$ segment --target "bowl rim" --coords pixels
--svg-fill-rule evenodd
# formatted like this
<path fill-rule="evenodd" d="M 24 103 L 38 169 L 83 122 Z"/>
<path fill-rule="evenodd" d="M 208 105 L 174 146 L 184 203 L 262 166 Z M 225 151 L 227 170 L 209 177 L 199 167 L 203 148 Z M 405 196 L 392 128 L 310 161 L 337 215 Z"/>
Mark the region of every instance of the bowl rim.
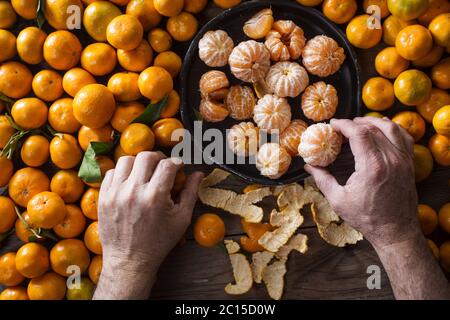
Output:
<path fill-rule="evenodd" d="M 335 24 L 330 21 L 318 10 L 312 7 L 305 7 L 297 3 L 287 2 L 275 2 L 268 0 L 262 0 L 258 1 L 251 1 L 242 3 L 235 7 L 225 10 L 210 20 L 197 32 L 196 36 L 192 39 L 184 58 L 182 69 L 180 73 L 179 81 L 181 101 L 180 114 L 185 127 L 192 135 L 193 131 L 190 114 L 192 112 L 187 104 L 189 91 L 187 89 L 188 76 L 190 72 L 190 62 L 198 50 L 198 43 L 207 31 L 214 29 L 221 21 L 238 16 L 240 12 L 270 6 L 284 7 L 288 10 L 293 9 L 302 11 L 318 20 L 336 33 L 340 38 L 340 44 L 343 43 L 355 70 L 356 86 L 356 104 L 354 113 L 356 117 L 361 115 L 362 111 L 361 74 L 361 69 L 356 52 L 346 37 L 345 33 Z M 219 163 L 212 157 L 208 156 L 208 160 L 216 166 L 231 173 L 248 182 L 264 185 L 284 185 L 302 181 L 311 175 L 305 172 L 295 176 L 283 179 L 283 177 L 273 180 L 263 176 L 250 176 L 223 163 Z M 197 141 L 193 140 L 193 146 L 201 151 L 203 160 L 203 145 L 199 145 Z"/>

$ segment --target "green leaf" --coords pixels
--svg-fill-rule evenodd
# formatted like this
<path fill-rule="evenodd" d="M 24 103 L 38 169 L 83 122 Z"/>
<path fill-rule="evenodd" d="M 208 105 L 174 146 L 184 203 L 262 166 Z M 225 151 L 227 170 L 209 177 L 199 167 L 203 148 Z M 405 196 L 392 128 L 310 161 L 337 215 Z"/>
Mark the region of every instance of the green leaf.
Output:
<path fill-rule="evenodd" d="M 9 104 L 13 104 L 14 102 L 15 101 L 4 94 L 0 92 L 0 100 Z"/>
<path fill-rule="evenodd" d="M 47 239 L 50 239 L 56 242 L 60 241 L 59 240 L 57 236 L 50 230 L 45 229 L 41 229 L 40 234 L 43 237 Z"/>
<path fill-rule="evenodd" d="M 46 128 L 47 130 L 50 134 L 50 139 L 52 139 L 54 137 L 58 137 L 62 139 L 63 138 L 63 134 L 61 133 L 56 132 L 50 125 L 47 125 Z M 43 134 L 47 136 L 48 138 L 48 135 L 46 131 L 44 130 L 42 130 Z"/>
<path fill-rule="evenodd" d="M 167 104 L 168 100 L 168 96 L 166 95 L 161 101 L 155 104 L 150 103 L 146 108 L 142 114 L 132 121 L 132 123 L 138 123 L 145 124 L 150 126 L 159 119 L 162 111 L 163 111 Z"/>
<path fill-rule="evenodd" d="M 11 136 L 3 150 L 1 151 L 0 156 L 2 157 L 6 157 L 10 160 L 13 156 L 13 155 L 18 148 L 21 140 L 27 135 L 31 132 L 29 131 L 17 131 Z"/>
<path fill-rule="evenodd" d="M 88 183 L 92 183 L 101 182 L 102 178 L 100 167 L 97 160 L 97 156 L 104 155 L 110 152 L 113 148 L 114 144 L 110 142 L 109 143 L 103 142 L 91 142 L 85 154 L 81 165 L 79 170 L 78 175 L 82 180 Z"/>
<path fill-rule="evenodd" d="M 32 235 L 28 237 L 28 241 L 31 242 L 36 242 L 40 240 L 36 237 L 37 236 Z"/>
<path fill-rule="evenodd" d="M 37 26 L 41 29 L 43 26 L 45 22 L 45 16 L 44 12 L 45 0 L 39 0 L 36 12 L 37 13 L 36 20 Z"/>
<path fill-rule="evenodd" d="M 25 131 L 25 130 L 15 123 L 11 116 L 9 115 L 5 115 L 8 121 L 12 127 L 16 130 L 21 131 Z"/>

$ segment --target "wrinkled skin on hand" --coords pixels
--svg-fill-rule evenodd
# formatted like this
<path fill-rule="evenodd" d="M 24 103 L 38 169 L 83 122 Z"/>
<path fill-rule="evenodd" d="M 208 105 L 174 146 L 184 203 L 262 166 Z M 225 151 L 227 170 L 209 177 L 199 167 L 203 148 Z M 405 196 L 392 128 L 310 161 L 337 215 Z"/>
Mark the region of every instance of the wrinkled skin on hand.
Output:
<path fill-rule="evenodd" d="M 201 173 L 195 173 L 188 178 L 184 187 L 176 201 L 172 199 L 171 193 L 177 172 L 183 166 L 179 160 L 165 158 L 163 154 L 158 152 L 143 152 L 134 157 L 124 157 L 120 158 L 115 169 L 108 171 L 102 184 L 99 199 L 99 231 L 103 249 L 103 266 L 101 276 L 95 297 L 99 299 L 116 298 L 138 299 L 148 297 L 159 267 L 168 254 L 181 239 L 190 223 L 197 196 L 198 187 L 202 177 Z"/>
<path fill-rule="evenodd" d="M 331 120 L 331 126 L 348 138 L 355 161 L 355 171 L 344 185 L 338 184 L 336 180 L 326 169 L 305 166 L 306 170 L 314 176 L 317 184 L 335 210 L 344 220 L 362 233 L 375 249 L 389 277 L 396 299 L 450 299 L 450 286 L 427 244 L 419 226 L 417 209 L 418 201 L 414 180 L 413 139 L 405 130 L 386 118 L 382 119 L 367 117 L 350 120 Z"/>

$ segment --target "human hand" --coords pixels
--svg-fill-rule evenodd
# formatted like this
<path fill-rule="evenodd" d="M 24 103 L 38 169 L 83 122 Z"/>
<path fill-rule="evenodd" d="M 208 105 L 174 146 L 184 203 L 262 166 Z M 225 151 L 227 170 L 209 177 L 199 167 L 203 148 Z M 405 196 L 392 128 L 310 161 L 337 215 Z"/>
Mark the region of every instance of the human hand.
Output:
<path fill-rule="evenodd" d="M 188 178 L 184 188 L 181 192 L 177 201 L 172 200 L 171 193 L 177 172 L 182 166 L 181 160 L 173 159 L 168 159 L 160 152 L 143 152 L 134 157 L 124 157 L 120 158 L 115 169 L 108 171 L 102 184 L 99 199 L 99 231 L 103 249 L 103 265 L 100 280 L 94 298 L 99 299 L 116 299 L 120 298 L 135 299 L 144 299 L 148 297 L 159 267 L 167 255 L 175 246 L 184 234 L 191 220 L 192 213 L 197 199 L 197 192 L 202 177 L 202 173 L 195 173 Z"/>
<path fill-rule="evenodd" d="M 414 141 L 406 131 L 388 119 L 381 119 L 368 117 L 351 120 L 332 120 L 330 125 L 349 139 L 350 146 L 355 158 L 355 171 L 344 186 L 339 185 L 335 178 L 325 169 L 306 165 L 304 169 L 313 176 L 318 186 L 329 201 L 334 210 L 347 222 L 362 233 L 367 240 L 371 242 L 374 247 L 381 247 L 406 240 L 420 234 L 417 216 L 417 196 L 415 187 L 414 174 L 413 147 Z"/>

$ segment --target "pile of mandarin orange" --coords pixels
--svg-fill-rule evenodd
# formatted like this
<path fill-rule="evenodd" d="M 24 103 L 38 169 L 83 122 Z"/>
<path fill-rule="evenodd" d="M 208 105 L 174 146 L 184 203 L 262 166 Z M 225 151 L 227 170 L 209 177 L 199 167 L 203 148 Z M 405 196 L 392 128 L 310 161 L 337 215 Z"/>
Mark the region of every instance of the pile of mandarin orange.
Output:
<path fill-rule="evenodd" d="M 178 54 L 171 50 L 173 43 L 191 41 L 198 29 L 197 16 L 208 4 L 208 0 L 114 0 L 110 1 L 74 0 L 1 0 L 0 8 L 0 241 L 16 236 L 22 243 L 16 252 L 9 252 L 0 256 L 0 299 L 90 299 L 102 269 L 102 249 L 98 234 L 97 205 L 101 181 L 106 171 L 114 167 L 118 158 L 157 148 L 170 148 L 178 141 L 171 141 L 171 132 L 184 126 L 177 118 L 181 98 L 174 88 L 174 81 L 181 68 L 182 60 Z M 101 173 L 97 181 L 83 181 L 78 173 L 85 152 L 93 141 L 114 144 L 114 152 L 96 157 Z M 142 113 L 162 101 L 166 101 L 158 118 L 152 125 L 134 122 Z M 65 279 L 75 271 L 67 267 L 78 266 L 82 276 L 80 288 L 67 288 Z M 216 0 L 217 5 L 224 8 L 236 4 L 228 1 Z M 184 176 L 180 172 L 174 190 L 183 185 Z M 81 24 L 77 31 L 77 18 Z"/>
<path fill-rule="evenodd" d="M 97 227 L 97 200 L 101 181 L 84 182 L 77 173 L 85 152 L 93 141 L 116 144 L 113 154 L 100 156 L 96 159 L 102 174 L 114 167 L 118 158 L 158 147 L 172 147 L 176 142 L 170 140 L 171 132 L 183 126 L 176 118 L 181 100 L 174 88 L 174 81 L 181 68 L 182 60 L 171 48 L 174 41 L 185 42 L 193 38 L 199 28 L 196 17 L 208 4 L 208 0 L 114 0 L 108 1 L 82 0 L 0 0 L 0 7 L 0 174 L 0 241 L 15 235 L 22 243 L 16 252 L 9 252 L 0 256 L 0 300 L 19 299 L 90 299 L 99 278 L 102 266 L 102 250 Z M 322 6 L 325 16 L 340 25 L 348 22 L 347 35 L 353 46 L 370 49 L 382 40 L 390 47 L 377 54 L 376 68 L 381 77 L 369 80 L 363 89 L 364 102 L 368 108 L 377 112 L 389 109 L 396 98 L 405 106 L 405 110 L 392 119 L 403 126 L 419 141 L 424 135 L 426 122 L 432 123 L 436 133 L 429 141 L 428 147 L 415 145 L 417 180 L 423 180 L 432 172 L 433 158 L 441 166 L 450 166 L 450 96 L 447 91 L 450 87 L 450 58 L 442 58 L 450 49 L 450 4 L 445 0 L 414 0 L 414 6 L 407 5 L 408 0 L 364 0 L 364 9 L 373 4 L 381 7 L 382 29 L 367 28 L 368 15 L 354 17 L 358 6 L 355 0 L 297 0 L 302 6 Z M 450 234 L 450 204 L 445 204 L 438 213 L 427 206 L 419 206 L 419 215 L 425 235 L 431 233 L 439 226 Z M 224 227 L 214 218 L 206 217 L 195 227 L 195 234 L 204 236 L 204 244 L 213 245 L 223 239 Z M 132 122 L 146 110 L 146 104 L 162 102 L 166 96 L 168 100 L 157 121 L 151 126 Z M 430 239 L 430 246 L 445 270 L 450 271 L 450 241 L 442 243 L 439 249 Z M 74 264 L 83 275 L 80 288 L 67 288 L 66 280 Z M 80 9 L 81 30 L 68 30 L 67 21 L 76 22 L 67 8 L 74 5 Z M 242 0 L 213 0 L 214 4 L 224 9 L 238 5 Z M 252 232 L 248 239 L 255 242 L 262 232 Z M 208 229 L 208 219 L 215 225 Z M 388 79 L 396 79 L 394 86 Z M 210 234 L 204 230 L 218 230 Z"/>

